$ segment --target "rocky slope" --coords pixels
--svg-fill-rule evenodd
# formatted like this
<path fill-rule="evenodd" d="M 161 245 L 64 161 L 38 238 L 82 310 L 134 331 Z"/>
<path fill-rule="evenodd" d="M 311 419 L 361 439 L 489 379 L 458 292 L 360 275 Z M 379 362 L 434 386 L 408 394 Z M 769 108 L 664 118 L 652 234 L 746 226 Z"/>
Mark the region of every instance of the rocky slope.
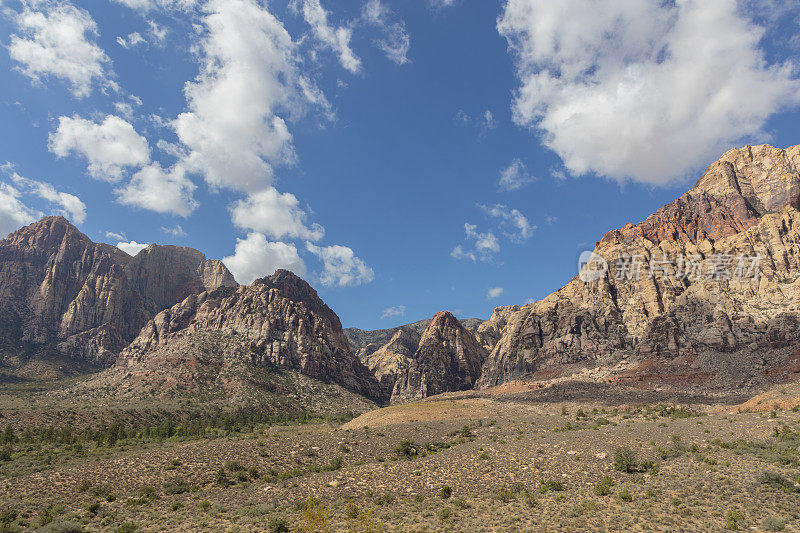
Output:
<path fill-rule="evenodd" d="M 290 272 L 279 270 L 270 277 L 257 280 L 249 287 L 226 287 L 192 296 L 155 316 L 141 331 L 137 338 L 122 352 L 112 373 L 127 384 L 138 384 L 142 390 L 164 390 L 176 387 L 201 388 L 207 385 L 227 386 L 240 380 L 230 368 L 248 369 L 257 368 L 295 371 L 323 382 L 334 383 L 376 401 L 384 401 L 389 398 L 371 372 L 353 355 L 336 314 L 325 305 L 314 290 L 304 281 Z"/>
<path fill-rule="evenodd" d="M 419 346 L 405 368 L 401 369 L 395 382 L 391 398 L 392 403 L 408 402 L 444 392 L 466 390 L 473 387 L 480 375 L 482 365 L 487 355 L 487 351 L 478 341 L 474 333 L 463 326 L 451 313 L 444 311 L 435 315 L 422 335 Z"/>
<path fill-rule="evenodd" d="M 390 396 L 395 383 L 401 372 L 405 371 L 419 346 L 423 334 L 431 322 L 430 318 L 423 320 L 393 328 L 367 331 L 356 328 L 350 328 L 343 330 L 350 344 L 356 355 L 373 373 Z M 479 318 L 461 319 L 461 324 L 470 331 L 476 331 L 484 322 Z"/>
<path fill-rule="evenodd" d="M 568 377 L 604 381 L 622 381 L 640 386 L 688 390 L 720 390 L 749 389 L 797 377 L 800 370 L 800 211 L 800 146 L 783 150 L 765 145 L 732 150 L 708 168 L 692 189 L 639 224 L 608 232 L 596 246 L 594 264 L 608 267 L 594 278 L 585 267 L 583 279 L 575 277 L 566 286 L 542 300 L 522 307 L 507 318 L 504 328 L 484 326 L 483 335 L 502 329 L 502 334 L 485 363 L 477 388 L 484 388 L 519 379 L 547 380 Z"/>
<path fill-rule="evenodd" d="M 201 252 L 187 248 L 152 245 L 133 257 L 110 245 L 93 242 L 62 217 L 47 217 L 0 240 L 0 357 L 4 366 L 18 369 L 35 355 L 63 355 L 106 366 L 136 336 L 141 328 L 156 312 L 198 292 L 236 284 L 232 276 L 219 261 L 207 260 Z"/>

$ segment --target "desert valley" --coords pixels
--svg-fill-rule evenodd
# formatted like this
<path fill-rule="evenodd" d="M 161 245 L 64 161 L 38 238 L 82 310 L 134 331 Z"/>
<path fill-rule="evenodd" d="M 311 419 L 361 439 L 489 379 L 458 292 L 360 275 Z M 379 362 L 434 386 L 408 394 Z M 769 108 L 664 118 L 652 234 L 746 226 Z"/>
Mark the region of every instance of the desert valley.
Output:
<path fill-rule="evenodd" d="M 788 530 L 800 529 L 800 382 L 800 281 L 800 147 L 781 149 L 765 145 L 730 150 L 704 172 L 693 188 L 643 221 L 600 235 L 593 253 L 605 263 L 598 276 L 585 270 L 544 300 L 495 309 L 489 320 L 460 320 L 445 309 L 427 320 L 386 330 L 343 329 L 337 315 L 304 280 L 285 269 L 240 286 L 223 264 L 186 247 L 150 245 L 132 257 L 112 246 L 93 242 L 62 217 L 46 217 L 0 240 L 0 344 L 2 348 L 0 514 L 3 530 L 79 531 L 194 530 L 260 531 L 619 530 L 659 531 L 741 529 Z M 697 257 L 697 272 L 653 271 L 653 258 Z M 758 271 L 735 277 L 736 259 L 729 260 L 727 276 L 713 263 L 719 257 L 761 257 Z M 641 258 L 642 275 L 620 272 L 619 256 Z"/>

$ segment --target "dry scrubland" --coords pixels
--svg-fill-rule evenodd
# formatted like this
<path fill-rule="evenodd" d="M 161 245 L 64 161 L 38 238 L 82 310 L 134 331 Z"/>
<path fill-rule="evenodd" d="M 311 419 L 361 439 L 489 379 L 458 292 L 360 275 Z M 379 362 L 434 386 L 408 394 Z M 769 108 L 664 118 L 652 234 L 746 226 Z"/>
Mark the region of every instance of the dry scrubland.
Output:
<path fill-rule="evenodd" d="M 747 411 L 728 407 L 701 410 L 654 404 L 612 406 L 593 403 L 542 403 L 456 396 L 370 412 L 343 424 L 344 419 L 268 419 L 254 415 L 196 415 L 192 422 L 133 421 L 94 429 L 28 426 L 28 430 L 5 430 L 0 437 L 0 518 L 3 530 L 84 531 L 528 531 L 623 530 L 645 531 L 800 530 L 800 413 L 790 409 Z M 5 408 L 1 424 L 22 427 L 18 409 Z"/>

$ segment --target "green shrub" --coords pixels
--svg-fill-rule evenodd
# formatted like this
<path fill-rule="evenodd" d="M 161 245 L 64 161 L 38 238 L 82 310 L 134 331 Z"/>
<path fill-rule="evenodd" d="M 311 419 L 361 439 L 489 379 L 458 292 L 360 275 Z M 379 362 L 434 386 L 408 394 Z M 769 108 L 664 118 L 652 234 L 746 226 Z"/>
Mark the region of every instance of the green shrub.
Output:
<path fill-rule="evenodd" d="M 563 491 L 564 487 L 563 482 L 559 480 L 542 480 L 540 484 L 539 492 L 543 494 L 554 491 Z"/>
<path fill-rule="evenodd" d="M 766 517 L 762 522 L 762 526 L 764 530 L 769 531 L 781 531 L 785 529 L 786 524 L 786 520 L 782 518 L 778 517 Z"/>
<path fill-rule="evenodd" d="M 449 486 L 445 485 L 440 488 L 439 492 L 439 496 L 443 499 L 447 499 L 451 497 L 452 493 L 452 489 Z"/>
<path fill-rule="evenodd" d="M 630 502 L 634 499 L 633 498 L 631 494 L 627 488 L 626 488 L 619 492 L 619 499 L 625 502 Z"/>
<path fill-rule="evenodd" d="M 628 473 L 633 473 L 637 471 L 638 465 L 636 453 L 627 446 L 615 448 L 614 455 L 614 467 L 616 470 Z"/>
<path fill-rule="evenodd" d="M 448 519 L 452 516 L 452 512 L 450 508 L 446 507 L 444 507 L 438 512 L 438 516 L 440 520 L 444 520 L 443 521 Z"/>
<path fill-rule="evenodd" d="M 289 533 L 290 529 L 289 524 L 284 518 L 278 517 L 272 517 L 268 524 L 268 528 L 270 533 Z"/>
<path fill-rule="evenodd" d="M 396 456 L 407 459 L 410 459 L 418 455 L 419 450 L 416 444 L 412 441 L 408 439 L 403 439 L 398 445 L 395 449 Z"/>
<path fill-rule="evenodd" d="M 740 511 L 734 509 L 729 511 L 726 515 L 726 529 L 731 530 L 738 530 L 744 526 L 744 517 Z"/>
<path fill-rule="evenodd" d="M 44 533 L 80 533 L 84 531 L 83 526 L 77 522 L 69 521 L 60 521 L 62 520 L 52 522 L 37 531 Z"/>
<path fill-rule="evenodd" d="M 764 471 L 759 478 L 759 482 L 772 488 L 788 493 L 793 493 L 800 492 L 800 489 L 792 481 L 778 473 L 773 471 Z"/>
<path fill-rule="evenodd" d="M 594 491 L 598 496 L 605 496 L 611 494 L 612 490 L 611 489 L 614 484 L 614 482 L 612 478 L 608 476 L 604 476 L 595 486 Z"/>
<path fill-rule="evenodd" d="M 181 494 L 191 491 L 191 486 L 182 478 L 174 478 L 174 479 L 166 481 L 163 486 L 164 492 L 169 495 L 174 495 Z"/>
<path fill-rule="evenodd" d="M 346 518 L 354 519 L 359 516 L 359 511 L 358 507 L 354 504 L 352 500 L 347 502 L 345 512 Z"/>
<path fill-rule="evenodd" d="M 238 461 L 232 460 L 234 461 L 227 461 L 224 466 L 225 469 L 231 472 L 237 472 L 245 470 L 245 469 Z"/>

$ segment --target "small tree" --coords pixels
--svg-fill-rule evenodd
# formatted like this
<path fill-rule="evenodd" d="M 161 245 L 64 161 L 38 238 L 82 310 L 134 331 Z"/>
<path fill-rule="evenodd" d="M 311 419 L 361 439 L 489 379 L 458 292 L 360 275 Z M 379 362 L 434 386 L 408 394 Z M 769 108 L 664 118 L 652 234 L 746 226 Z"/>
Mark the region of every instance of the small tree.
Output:
<path fill-rule="evenodd" d="M 636 453 L 626 446 L 616 448 L 614 455 L 614 468 L 619 471 L 630 473 L 636 472 L 638 465 Z"/>

